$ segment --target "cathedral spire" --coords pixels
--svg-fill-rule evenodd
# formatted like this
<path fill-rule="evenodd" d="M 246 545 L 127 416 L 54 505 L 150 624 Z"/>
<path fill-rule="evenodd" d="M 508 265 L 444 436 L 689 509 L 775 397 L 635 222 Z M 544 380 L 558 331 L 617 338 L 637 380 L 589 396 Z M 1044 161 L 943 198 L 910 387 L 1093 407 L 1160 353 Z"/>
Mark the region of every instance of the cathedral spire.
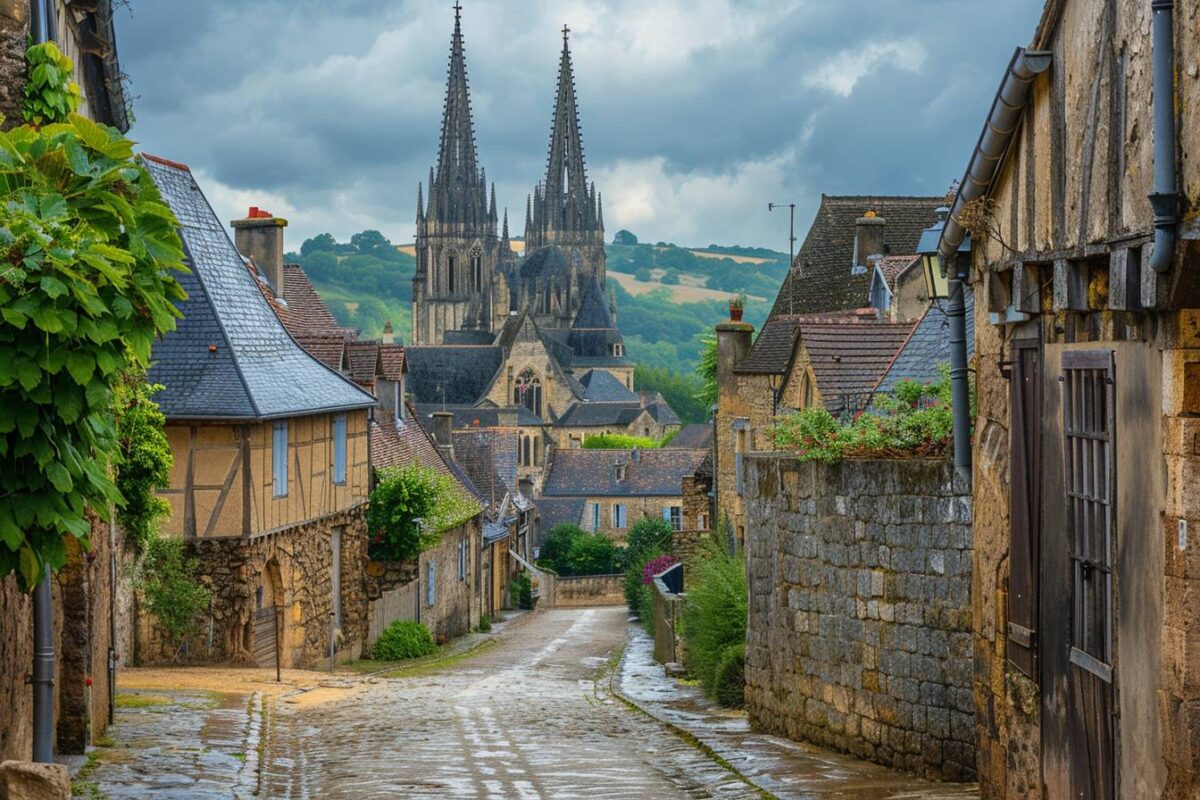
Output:
<path fill-rule="evenodd" d="M 570 226 L 581 221 L 569 218 L 583 209 L 578 206 L 586 201 L 588 189 L 569 41 L 570 28 L 563 26 L 563 45 L 560 61 L 556 102 L 553 119 L 546 184 L 546 196 L 554 213 L 551 220 L 547 220 L 553 227 Z"/>
<path fill-rule="evenodd" d="M 455 24 L 451 42 L 446 95 L 436 178 L 445 186 L 461 186 L 477 182 L 479 178 L 476 160 L 475 139 L 465 61 L 465 51 L 461 25 L 461 4 L 455 4 Z"/>
<path fill-rule="evenodd" d="M 420 181 L 418 187 L 416 222 L 419 226 L 424 221 L 424 208 L 422 184 Z"/>

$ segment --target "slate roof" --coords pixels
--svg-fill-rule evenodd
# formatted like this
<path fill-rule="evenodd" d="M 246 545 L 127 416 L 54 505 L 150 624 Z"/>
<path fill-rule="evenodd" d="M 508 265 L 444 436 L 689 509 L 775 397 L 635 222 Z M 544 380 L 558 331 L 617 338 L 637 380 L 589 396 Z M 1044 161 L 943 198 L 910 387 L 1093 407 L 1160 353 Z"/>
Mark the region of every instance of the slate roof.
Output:
<path fill-rule="evenodd" d="M 802 324 L 823 323 L 854 324 L 861 322 L 875 322 L 877 318 L 874 309 L 852 310 L 821 315 L 779 315 L 768 319 L 755 341 L 749 355 L 735 366 L 735 372 L 758 374 L 781 374 L 786 370 L 791 358 L 796 331 Z"/>
<path fill-rule="evenodd" d="M 578 449 L 556 451 L 546 471 L 542 492 L 544 496 L 571 496 L 576 497 L 599 496 L 680 496 L 682 492 L 682 478 L 696 474 L 709 454 L 709 450 L 666 449 L 633 451 L 627 450 L 600 450 Z M 625 480 L 617 481 L 616 464 L 625 464 Z"/>
<path fill-rule="evenodd" d="M 482 398 L 503 363 L 504 355 L 502 348 L 495 346 L 408 346 L 405 351 L 408 368 L 408 389 L 418 404 L 441 404 L 443 400 L 442 386 L 445 390 L 444 400 L 447 404 L 472 405 Z"/>
<path fill-rule="evenodd" d="M 657 423 L 668 426 L 679 425 L 683 422 L 674 410 L 660 393 L 651 393 L 641 392 L 639 396 L 639 401 Z"/>
<path fill-rule="evenodd" d="M 586 502 L 584 498 L 561 498 L 539 497 L 534 500 L 540 516 L 540 534 L 544 534 L 557 525 L 566 524 L 579 525 L 582 519 Z M 539 540 L 535 542 L 535 546 L 540 546 L 541 542 L 539 535 Z"/>
<path fill-rule="evenodd" d="M 638 395 L 628 388 L 618 379 L 608 372 L 603 370 L 593 369 L 582 374 L 579 378 L 579 383 L 584 389 L 583 400 L 597 402 L 633 402 L 638 401 Z"/>
<path fill-rule="evenodd" d="M 524 258 L 517 268 L 517 272 L 522 280 L 526 280 L 549 277 L 554 275 L 569 276 L 570 266 L 561 248 L 555 245 L 548 245 L 535 250 Z M 511 282 L 514 291 L 518 290 L 518 282 Z"/>
<path fill-rule="evenodd" d="M 683 426 L 667 446 L 671 448 L 682 449 L 707 449 L 711 448 L 713 432 L 712 426 L 708 424 L 691 424 Z"/>
<path fill-rule="evenodd" d="M 447 405 L 445 410 L 454 415 L 453 428 L 494 428 L 501 427 L 501 414 L 515 414 L 517 426 L 536 427 L 546 425 L 545 421 L 523 405 L 504 409 L 493 406 L 481 406 Z M 442 410 L 441 404 L 419 404 L 417 410 L 421 423 L 428 430 L 432 429 L 432 414 Z"/>
<path fill-rule="evenodd" d="M 265 298 L 187 167 L 151 156 L 142 156 L 144 164 L 178 221 L 190 272 L 178 278 L 189 297 L 178 304 L 183 315 L 174 331 L 163 336 L 154 345 L 148 381 L 166 386 L 155 398 L 169 419 L 262 420 L 375 406 L 374 398 L 313 357 L 294 340 Z"/>
<path fill-rule="evenodd" d="M 852 396 L 864 396 L 872 391 L 910 334 L 914 326 L 908 323 L 864 323 L 856 325 L 834 324 L 811 324 L 800 327 L 800 341 L 808 355 L 825 408 L 833 413 L 842 409 Z"/>
<path fill-rule="evenodd" d="M 560 418 L 558 424 L 565 427 L 628 426 L 644 411 L 639 402 L 581 402 L 572 403 Z"/>
<path fill-rule="evenodd" d="M 912 380 L 924 383 L 935 381 L 940 377 L 939 365 L 950 361 L 948 320 L 941 308 L 935 304 L 930 306 L 915 326 L 876 387 L 877 392 L 892 392 L 901 380 Z M 966 310 L 966 335 L 968 359 L 972 358 L 974 353 L 974 293 L 968 288 L 965 296 Z"/>
<path fill-rule="evenodd" d="M 510 491 L 517 491 L 517 455 L 519 449 L 516 432 L 511 430 L 482 429 L 454 430 L 454 460 L 463 470 L 480 493 L 485 502 L 499 504 Z"/>
<path fill-rule="evenodd" d="M 869 304 L 870 270 L 858 275 L 852 274 L 857 220 L 870 209 L 886 221 L 884 239 L 887 249 L 894 253 L 915 253 L 921 232 L 936 221 L 935 209 L 945 204 L 945 197 L 845 196 L 822 195 L 821 205 L 798 254 L 779 292 L 770 316 L 790 314 L 810 314 L 863 307 Z"/>
<path fill-rule="evenodd" d="M 446 330 L 443 334 L 443 344 L 450 345 L 490 345 L 494 343 L 494 336 L 490 332 L 481 330 Z"/>

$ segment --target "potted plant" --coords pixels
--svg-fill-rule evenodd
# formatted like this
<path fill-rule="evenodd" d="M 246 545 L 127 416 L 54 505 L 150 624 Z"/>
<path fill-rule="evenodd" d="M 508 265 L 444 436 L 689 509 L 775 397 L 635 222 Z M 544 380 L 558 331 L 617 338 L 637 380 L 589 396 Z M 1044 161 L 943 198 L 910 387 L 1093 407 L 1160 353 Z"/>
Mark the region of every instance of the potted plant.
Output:
<path fill-rule="evenodd" d="M 747 296 L 745 290 L 739 292 L 737 296 L 729 300 L 730 319 L 734 322 L 739 322 L 742 320 Z"/>

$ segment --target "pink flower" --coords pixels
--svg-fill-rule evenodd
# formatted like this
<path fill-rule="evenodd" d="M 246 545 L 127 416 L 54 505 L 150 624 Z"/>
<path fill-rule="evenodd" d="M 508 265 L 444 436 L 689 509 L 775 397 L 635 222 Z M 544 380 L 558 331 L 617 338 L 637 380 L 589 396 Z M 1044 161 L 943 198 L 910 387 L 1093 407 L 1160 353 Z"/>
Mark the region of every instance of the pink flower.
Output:
<path fill-rule="evenodd" d="M 656 575 L 660 574 L 678 562 L 673 555 L 665 554 L 656 557 L 647 562 L 643 570 L 642 579 L 642 583 L 646 585 L 652 584 Z"/>

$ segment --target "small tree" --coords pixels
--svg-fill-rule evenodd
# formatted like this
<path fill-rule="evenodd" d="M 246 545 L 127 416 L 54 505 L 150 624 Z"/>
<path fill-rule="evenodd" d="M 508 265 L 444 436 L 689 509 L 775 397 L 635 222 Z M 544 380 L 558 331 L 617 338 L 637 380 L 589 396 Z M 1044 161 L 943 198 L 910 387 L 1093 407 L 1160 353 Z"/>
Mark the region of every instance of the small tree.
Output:
<path fill-rule="evenodd" d="M 539 551 L 539 565 L 546 567 L 557 572 L 564 562 L 573 542 L 586 533 L 579 526 L 567 523 L 563 523 L 553 527 L 544 534 Z"/>
<path fill-rule="evenodd" d="M 177 658 L 187 640 L 198 633 L 203 613 L 208 607 L 211 597 L 210 591 L 195 579 L 197 566 L 195 560 L 186 558 L 183 540 L 171 537 L 157 537 L 149 540 L 141 570 L 140 587 L 148 610 L 158 619 L 170 645 L 176 648 L 173 660 Z"/>
<path fill-rule="evenodd" d="M 157 532 L 157 522 L 169 513 L 169 504 L 157 494 L 158 489 L 167 488 L 174 459 L 164 431 L 165 418 L 152 398 L 153 393 L 164 387 L 147 385 L 141 375 L 132 375 L 117 390 L 117 425 L 121 454 L 117 475 L 117 487 L 125 501 L 117 511 L 117 519 L 124 531 L 126 543 L 135 551 L 143 551 Z"/>
<path fill-rule="evenodd" d="M 696 373 L 701 380 L 701 388 L 696 394 L 696 399 L 702 403 L 706 411 L 717 402 L 717 365 L 718 349 L 716 336 L 706 335 L 701 340 L 701 349 Z"/>
<path fill-rule="evenodd" d="M 77 537 L 88 547 L 88 509 L 106 514 L 109 505 L 123 503 L 112 472 L 120 453 L 114 416 L 114 393 L 128 375 L 146 368 L 155 336 L 173 329 L 178 312 L 173 302 L 185 296 L 171 271 L 183 269 L 178 224 L 146 170 L 133 157 L 132 143 L 116 131 L 69 112 L 78 104 L 78 89 L 70 81 L 71 63 L 52 43 L 30 47 L 24 113 L 28 124 L 0 134 L 0 353 L 0 542 L 0 578 L 12 572 L 26 591 L 39 581 L 47 564 L 56 571 L 66 560 L 65 537 Z"/>
<path fill-rule="evenodd" d="M 480 507 L 477 502 L 460 492 L 453 479 L 441 472 L 414 464 L 406 467 L 381 470 L 379 483 L 370 496 L 367 519 L 372 535 L 369 551 L 372 558 L 394 561 L 414 560 L 421 552 L 438 544 L 443 532 L 457 526 L 479 513 Z"/>
<path fill-rule="evenodd" d="M 622 561 L 622 550 L 602 532 L 586 533 L 575 540 L 567 553 L 561 574 L 574 576 L 614 574 L 620 570 Z"/>
<path fill-rule="evenodd" d="M 647 516 L 639 520 L 632 525 L 626 540 L 627 551 L 631 562 L 636 558 L 649 554 L 657 555 L 666 552 L 670 548 L 672 536 L 672 527 L 668 522 L 660 518 Z"/>

